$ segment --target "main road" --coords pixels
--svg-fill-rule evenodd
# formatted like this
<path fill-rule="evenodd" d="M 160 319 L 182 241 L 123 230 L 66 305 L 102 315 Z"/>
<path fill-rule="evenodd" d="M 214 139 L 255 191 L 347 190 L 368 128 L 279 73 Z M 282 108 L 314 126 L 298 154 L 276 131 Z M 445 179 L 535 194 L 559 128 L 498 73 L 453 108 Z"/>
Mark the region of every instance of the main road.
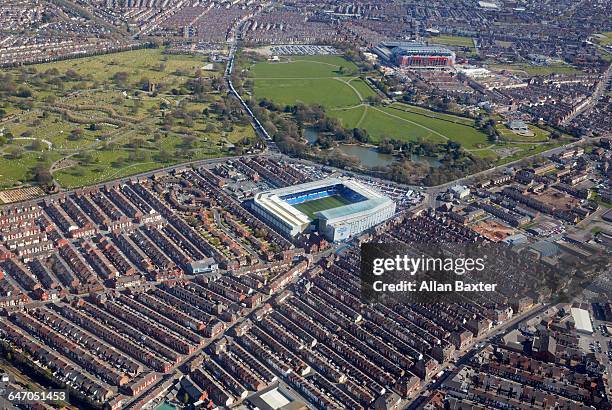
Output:
<path fill-rule="evenodd" d="M 249 106 L 235 88 L 232 80 L 232 76 L 234 69 L 235 57 L 242 34 L 244 23 L 246 19 L 242 19 L 232 28 L 228 37 L 229 50 L 226 68 L 224 73 L 224 77 L 228 85 L 229 93 L 238 99 L 247 114 L 252 125 L 256 133 L 266 144 L 268 150 L 277 151 L 276 147 L 271 137 L 255 115 L 254 114 Z M 256 13 L 260 12 L 265 6 L 260 9 Z"/>

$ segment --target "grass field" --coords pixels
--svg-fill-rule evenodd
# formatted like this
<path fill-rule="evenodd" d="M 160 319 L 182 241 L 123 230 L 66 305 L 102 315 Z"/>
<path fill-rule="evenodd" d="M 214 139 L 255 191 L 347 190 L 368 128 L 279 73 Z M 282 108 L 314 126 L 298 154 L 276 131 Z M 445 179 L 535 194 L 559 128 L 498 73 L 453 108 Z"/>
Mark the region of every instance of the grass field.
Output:
<path fill-rule="evenodd" d="M 607 46 L 612 45 L 612 32 L 604 32 L 599 34 L 604 37 L 597 40 L 598 44 L 599 44 L 603 46 Z"/>
<path fill-rule="evenodd" d="M 391 138 L 406 141 L 417 141 L 421 139 L 432 142 L 441 143 L 451 140 L 461 143 L 465 148 L 481 148 L 489 144 L 486 135 L 474 127 L 474 120 L 434 112 L 418 107 L 413 107 L 403 104 L 395 103 L 387 107 L 381 107 L 367 106 L 350 109 L 330 111 L 329 115 L 340 119 L 344 127 L 351 128 L 357 127 L 367 129 L 371 137 L 372 142 L 376 143 L 386 138 Z"/>
<path fill-rule="evenodd" d="M 363 128 L 367 129 L 374 143 L 390 138 L 406 141 L 416 141 L 420 139 L 441 143 L 451 139 L 469 148 L 483 147 L 487 142 L 486 136 L 474 128 L 474 121 L 451 115 L 438 113 L 422 108 L 396 103 L 388 107 L 371 106 L 364 103 L 365 98 L 375 95 L 375 91 L 363 80 L 355 75 L 356 65 L 338 56 L 327 56 L 305 57 L 301 56 L 288 58 L 280 62 L 258 62 L 250 68 L 250 78 L 254 83 L 253 91 L 256 98 L 267 98 L 280 104 L 286 105 L 301 102 L 307 104 L 321 104 L 326 108 L 328 115 L 339 119 L 345 128 Z"/>
<path fill-rule="evenodd" d="M 118 72 L 127 72 L 134 81 L 140 80 L 140 76 L 146 76 L 154 82 L 177 85 L 183 76 L 192 76 L 195 71 L 203 67 L 206 63 L 199 57 L 188 55 L 162 54 L 162 49 L 142 49 L 131 51 L 83 58 L 42 64 L 36 66 L 38 71 L 45 71 L 49 69 L 58 69 L 61 73 L 71 69 L 83 77 L 85 81 L 103 83 L 111 80 L 114 74 Z"/>
<path fill-rule="evenodd" d="M 477 55 L 477 51 L 474 45 L 473 39 L 470 37 L 457 36 L 447 35 L 438 35 L 428 39 L 428 44 L 438 44 L 448 46 L 455 49 L 460 56 L 465 54 L 463 50 L 465 48 L 469 48 L 468 56 L 473 56 Z"/>
<path fill-rule="evenodd" d="M 493 64 L 489 66 L 494 70 L 504 70 L 509 71 L 521 76 L 546 76 L 552 74 L 576 74 L 581 72 L 571 65 L 561 63 L 557 63 L 543 66 L 539 66 L 528 64 L 520 64 Z"/>
<path fill-rule="evenodd" d="M 502 163 L 548 149 L 555 145 L 548 142 L 548 132 L 532 126 L 535 135 L 531 137 L 517 136 L 501 124 L 498 128 L 506 140 L 498 145 L 490 142 L 486 134 L 477 128 L 473 119 L 437 112 L 424 108 L 397 102 L 386 106 L 369 104 L 365 98 L 376 94 L 374 90 L 359 76 L 353 63 L 339 56 L 294 56 L 285 58 L 278 62 L 256 62 L 249 67 L 249 78 L 253 83 L 253 94 L 255 98 L 266 98 L 283 105 L 291 105 L 301 102 L 307 104 L 322 104 L 328 116 L 338 119 L 345 128 L 362 128 L 368 131 L 370 142 L 376 144 L 386 139 L 405 141 L 443 143 L 450 140 L 459 143 L 475 156 Z M 431 37 L 431 42 L 460 47 L 474 47 L 471 38 L 450 36 Z M 543 72 L 554 69 L 575 70 L 572 66 L 554 67 L 538 67 L 522 65 L 509 68 Z"/>
<path fill-rule="evenodd" d="M 0 125 L 0 131 L 10 136 L 8 144 L 0 145 L 0 190 L 31 183 L 35 167 L 42 164 L 51 169 L 56 181 L 66 188 L 78 187 L 154 169 L 176 163 L 230 154 L 226 146 L 246 140 L 255 141 L 254 131 L 247 122 L 231 121 L 210 111 L 213 104 L 221 101 L 224 94 L 214 89 L 212 85 L 220 75 L 222 66 L 208 72 L 202 69 L 208 63 L 200 56 L 164 54 L 163 49 L 144 49 L 23 67 L 4 71 L 13 75 L 17 86 L 26 86 L 32 94 L 28 97 L 10 96 L 1 100 L 0 106 L 10 118 Z M 188 87 L 188 82 L 196 79 L 204 83 L 205 91 L 196 99 Z M 34 139 L 43 143 L 43 152 L 35 152 L 31 146 Z M 155 93 L 142 91 L 145 82 L 155 83 Z M 54 163 L 63 158 L 71 159 L 55 169 Z M 25 151 L 16 159 L 12 154 L 17 148 Z M 88 161 L 79 160 L 84 154 Z"/>
<path fill-rule="evenodd" d="M 357 68 L 353 63 L 339 56 L 294 56 L 278 62 L 263 62 L 257 63 L 250 67 L 249 79 L 254 82 L 253 92 L 256 98 L 267 98 L 284 105 L 292 105 L 300 102 L 306 104 L 320 104 L 327 108 L 334 108 L 354 106 L 359 104 L 366 98 L 376 93 L 361 79 L 355 76 Z"/>
<path fill-rule="evenodd" d="M 469 47 L 473 47 L 474 43 L 471 37 L 456 36 L 448 35 L 441 35 L 433 37 L 428 41 L 431 43 L 440 44 L 450 46 Z"/>
<path fill-rule="evenodd" d="M 313 220 L 317 218 L 315 214 L 317 212 L 335 208 L 345 205 L 350 204 L 350 201 L 339 195 L 335 195 L 306 202 L 293 206 L 305 214 Z"/>
<path fill-rule="evenodd" d="M 353 106 L 361 103 L 361 98 L 347 83 L 341 80 L 332 78 L 322 78 L 320 79 L 286 80 L 281 79 L 275 80 L 256 80 L 254 84 L 254 91 L 256 96 L 260 97 L 264 97 L 284 105 L 291 105 L 300 102 L 308 105 L 315 104 L 320 104 L 328 108 L 335 108 L 340 107 Z M 368 86 L 364 82 L 363 86 Z"/>
<path fill-rule="evenodd" d="M 339 56 L 293 56 L 284 59 L 278 62 L 263 62 L 257 63 L 250 67 L 250 77 L 257 79 L 266 78 L 322 78 L 348 76 L 350 72 L 357 72 L 357 67 L 351 62 Z M 345 70 L 344 74 L 340 72 L 341 67 Z"/>

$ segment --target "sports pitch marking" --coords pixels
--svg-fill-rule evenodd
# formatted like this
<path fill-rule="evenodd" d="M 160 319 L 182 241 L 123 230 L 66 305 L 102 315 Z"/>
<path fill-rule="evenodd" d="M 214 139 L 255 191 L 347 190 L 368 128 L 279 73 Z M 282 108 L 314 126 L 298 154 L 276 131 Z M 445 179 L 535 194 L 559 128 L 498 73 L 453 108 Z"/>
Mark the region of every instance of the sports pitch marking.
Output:
<path fill-rule="evenodd" d="M 317 212 L 335 208 L 346 205 L 351 203 L 351 202 L 339 195 L 335 195 L 326 197 L 306 202 L 299 204 L 293 206 L 304 213 L 312 219 L 317 219 L 315 213 Z"/>

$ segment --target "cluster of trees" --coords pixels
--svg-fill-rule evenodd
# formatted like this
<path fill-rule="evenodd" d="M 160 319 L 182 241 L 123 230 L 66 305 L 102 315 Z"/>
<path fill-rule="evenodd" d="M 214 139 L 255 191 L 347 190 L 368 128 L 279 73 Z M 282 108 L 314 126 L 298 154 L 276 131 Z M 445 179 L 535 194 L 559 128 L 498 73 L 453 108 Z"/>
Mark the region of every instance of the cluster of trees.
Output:
<path fill-rule="evenodd" d="M 484 159 L 479 158 L 463 152 L 456 160 L 448 161 L 443 161 L 441 167 L 437 168 L 432 167 L 423 182 L 427 185 L 432 186 L 441 184 L 475 173 L 491 168 L 491 163 Z"/>
<path fill-rule="evenodd" d="M 53 181 L 53 177 L 48 167 L 44 164 L 37 164 L 34 170 L 34 180 L 40 185 L 48 187 L 52 185 Z"/>
<path fill-rule="evenodd" d="M 375 65 L 370 62 L 359 49 L 350 45 L 348 45 L 341 50 L 345 58 L 353 63 L 358 67 L 361 72 L 367 72 L 375 70 Z"/>
<path fill-rule="evenodd" d="M 68 140 L 71 141 L 78 141 L 84 138 L 84 132 L 82 129 L 76 128 L 77 129 L 73 129 L 67 137 Z"/>
<path fill-rule="evenodd" d="M 233 96 L 224 95 L 220 100 L 215 102 L 210 106 L 210 110 L 205 110 L 204 114 L 214 114 L 218 116 L 221 121 L 228 121 L 240 125 L 248 125 L 249 121 L 247 116 L 243 110 L 240 102 Z"/>
<path fill-rule="evenodd" d="M 496 124 L 495 120 L 481 116 L 478 116 L 475 121 L 475 126 L 482 131 L 487 135 L 489 141 L 494 143 L 498 141 L 501 136 L 496 128 Z"/>
<path fill-rule="evenodd" d="M 65 74 L 61 74 L 56 68 L 52 68 L 39 72 L 35 67 L 31 66 L 23 69 L 16 74 L 9 72 L 5 74 L 0 73 L 0 97 L 6 98 L 8 97 L 31 98 L 33 94 L 31 87 L 42 90 L 46 90 L 52 88 L 63 89 L 66 81 L 82 81 L 83 79 L 78 73 L 73 70 L 67 70 Z"/>
<path fill-rule="evenodd" d="M 32 91 L 21 78 L 16 79 L 11 73 L 4 74 L 0 73 L 0 97 L 5 98 L 11 97 L 28 98 L 32 97 Z"/>

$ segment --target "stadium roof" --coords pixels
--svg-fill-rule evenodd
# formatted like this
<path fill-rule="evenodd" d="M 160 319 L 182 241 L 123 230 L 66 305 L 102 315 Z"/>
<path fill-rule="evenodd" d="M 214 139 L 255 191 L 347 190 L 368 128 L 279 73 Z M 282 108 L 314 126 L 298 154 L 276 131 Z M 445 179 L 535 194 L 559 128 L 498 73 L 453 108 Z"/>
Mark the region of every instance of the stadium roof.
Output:
<path fill-rule="evenodd" d="M 340 218 L 345 218 L 353 213 L 357 217 L 366 212 L 386 204 L 391 200 L 377 191 L 354 180 L 349 179 L 329 178 L 320 180 L 292 186 L 277 189 L 255 195 L 254 200 L 261 206 L 267 209 L 288 224 L 292 226 L 300 226 L 312 222 L 312 219 L 302 212 L 281 198 L 285 196 L 298 193 L 336 185 L 343 185 L 368 199 L 366 200 L 318 212 L 316 213 L 329 221 Z"/>
<path fill-rule="evenodd" d="M 286 187 L 273 190 L 261 195 L 266 195 L 270 196 L 274 195 L 281 197 L 288 195 L 330 186 L 339 185 L 343 185 L 360 194 L 369 199 L 379 197 L 383 197 L 380 193 L 356 181 L 350 179 L 330 178 L 320 180 Z"/>
<path fill-rule="evenodd" d="M 385 205 L 391 200 L 384 197 L 378 197 L 363 201 L 317 212 L 316 214 L 330 222 L 332 222 L 336 219 L 344 219 L 349 216 L 357 218 L 361 216 L 362 214 L 370 211 L 375 208 Z"/>
<path fill-rule="evenodd" d="M 379 46 L 381 46 L 391 50 L 396 54 L 398 53 L 421 54 L 437 54 L 450 55 L 454 53 L 451 50 L 445 46 L 432 44 L 433 45 L 428 45 L 423 43 L 417 42 L 382 42 Z"/>
<path fill-rule="evenodd" d="M 290 225 L 302 225 L 310 223 L 312 220 L 305 214 L 281 199 L 275 191 L 257 194 L 255 197 L 255 201 L 269 210 Z"/>

